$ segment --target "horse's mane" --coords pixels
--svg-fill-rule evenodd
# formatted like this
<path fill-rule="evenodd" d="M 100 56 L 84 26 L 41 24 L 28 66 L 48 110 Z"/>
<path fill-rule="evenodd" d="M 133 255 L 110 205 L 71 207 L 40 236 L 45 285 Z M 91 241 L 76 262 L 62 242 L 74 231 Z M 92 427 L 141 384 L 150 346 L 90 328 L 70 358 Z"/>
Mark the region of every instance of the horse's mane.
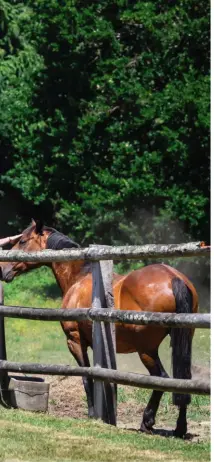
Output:
<path fill-rule="evenodd" d="M 51 228 L 45 227 L 44 229 L 51 232 L 47 240 L 47 249 L 58 250 L 64 249 L 67 248 L 78 248 L 81 246 L 75 242 L 67 236 L 66 236 L 62 233 L 59 232 L 53 228 Z"/>
<path fill-rule="evenodd" d="M 44 227 L 44 229 L 51 232 L 47 240 L 47 249 L 58 250 L 64 249 L 67 248 L 77 248 L 81 247 L 75 242 L 67 236 L 52 228 L 46 227 Z M 83 268 L 82 269 L 82 273 L 86 273 L 91 272 L 91 266 L 90 262 L 84 262 Z"/>
<path fill-rule="evenodd" d="M 67 248 L 77 248 L 81 247 L 77 243 L 67 236 L 53 228 L 46 226 L 44 226 L 43 230 L 50 232 L 50 234 L 47 240 L 47 249 L 55 250 L 59 250 Z M 30 224 L 23 232 L 23 234 L 31 235 L 30 234 L 34 225 Z"/>

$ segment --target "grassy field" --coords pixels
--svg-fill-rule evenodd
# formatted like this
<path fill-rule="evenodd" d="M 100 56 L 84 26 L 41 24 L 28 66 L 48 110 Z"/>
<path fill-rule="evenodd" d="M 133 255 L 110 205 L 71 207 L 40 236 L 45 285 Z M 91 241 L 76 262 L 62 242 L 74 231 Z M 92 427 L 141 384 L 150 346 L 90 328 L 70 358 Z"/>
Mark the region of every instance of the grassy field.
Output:
<path fill-rule="evenodd" d="M 68 378 L 60 383 L 56 377 L 53 385 L 60 384 L 59 397 L 51 394 L 50 399 L 50 415 L 42 415 L 0 408 L 0 461 L 83 461 L 117 461 L 160 460 L 175 461 L 198 460 L 205 461 L 210 459 L 209 428 L 210 410 L 208 397 L 194 396 L 188 410 L 188 423 L 191 436 L 190 440 L 181 441 L 174 438 L 164 438 L 160 436 L 145 436 L 135 430 L 139 427 L 143 408 L 149 400 L 150 391 L 126 387 L 119 387 L 118 394 L 118 418 L 119 428 L 112 428 L 99 422 L 77 419 L 86 417 L 86 404 L 80 378 Z M 66 346 L 64 335 L 58 322 L 54 323 L 11 319 L 6 319 L 7 359 L 17 361 L 75 364 Z M 60 294 L 51 273 L 47 268 L 43 268 L 16 280 L 5 286 L 5 304 L 39 307 L 60 307 L 61 299 Z M 210 332 L 197 328 L 194 340 L 193 351 L 193 363 L 197 365 L 209 366 L 210 350 Z M 165 393 L 158 414 L 157 425 L 164 429 L 174 427 L 177 416 L 177 409 L 172 406 L 170 394 Z M 141 372 L 143 371 L 140 361 L 135 355 L 119 355 L 118 361 L 119 369 Z M 170 372 L 170 351 L 168 339 L 161 346 L 160 355 L 166 367 Z M 75 414 L 75 419 L 67 416 Z M 76 413 L 73 412 L 76 405 Z"/>
<path fill-rule="evenodd" d="M 0 440 L 0 461 L 6 461 L 53 461 L 73 461 L 98 461 L 102 462 L 125 461 L 155 461 L 159 460 L 168 461 L 209 461 L 209 443 L 196 444 L 171 438 L 145 436 L 137 432 L 118 429 L 95 421 L 50 417 L 19 411 L 5 411 L 0 412 L 0 425 L 1 429 Z"/>

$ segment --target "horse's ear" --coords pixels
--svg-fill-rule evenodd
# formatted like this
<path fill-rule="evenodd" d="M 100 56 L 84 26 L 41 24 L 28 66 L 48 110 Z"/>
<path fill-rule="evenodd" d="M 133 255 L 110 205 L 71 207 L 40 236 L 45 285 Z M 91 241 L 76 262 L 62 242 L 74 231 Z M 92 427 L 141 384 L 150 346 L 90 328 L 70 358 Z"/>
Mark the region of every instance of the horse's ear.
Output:
<path fill-rule="evenodd" d="M 36 220 L 36 227 L 35 232 L 38 234 L 42 234 L 44 225 L 42 221 L 43 220 Z"/>

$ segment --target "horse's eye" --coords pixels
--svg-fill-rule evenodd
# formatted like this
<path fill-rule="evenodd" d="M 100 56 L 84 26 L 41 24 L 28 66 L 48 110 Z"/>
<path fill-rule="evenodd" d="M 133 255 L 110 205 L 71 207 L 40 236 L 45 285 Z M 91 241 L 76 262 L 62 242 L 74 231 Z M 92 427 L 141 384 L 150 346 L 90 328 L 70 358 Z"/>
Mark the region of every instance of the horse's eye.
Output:
<path fill-rule="evenodd" d="M 24 245 L 27 241 L 23 239 L 24 240 L 20 240 L 19 243 L 20 245 Z"/>

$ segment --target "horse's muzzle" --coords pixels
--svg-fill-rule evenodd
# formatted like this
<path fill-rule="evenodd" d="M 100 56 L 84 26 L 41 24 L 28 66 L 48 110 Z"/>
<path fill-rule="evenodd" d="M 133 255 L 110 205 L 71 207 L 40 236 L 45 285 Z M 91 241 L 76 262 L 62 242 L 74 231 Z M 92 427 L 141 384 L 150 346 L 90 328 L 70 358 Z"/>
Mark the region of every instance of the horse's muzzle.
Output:
<path fill-rule="evenodd" d="M 7 267 L 0 266 L 0 280 L 5 282 L 7 283 L 12 281 L 15 275 L 15 272 L 13 271 L 11 265 L 9 268 Z"/>

